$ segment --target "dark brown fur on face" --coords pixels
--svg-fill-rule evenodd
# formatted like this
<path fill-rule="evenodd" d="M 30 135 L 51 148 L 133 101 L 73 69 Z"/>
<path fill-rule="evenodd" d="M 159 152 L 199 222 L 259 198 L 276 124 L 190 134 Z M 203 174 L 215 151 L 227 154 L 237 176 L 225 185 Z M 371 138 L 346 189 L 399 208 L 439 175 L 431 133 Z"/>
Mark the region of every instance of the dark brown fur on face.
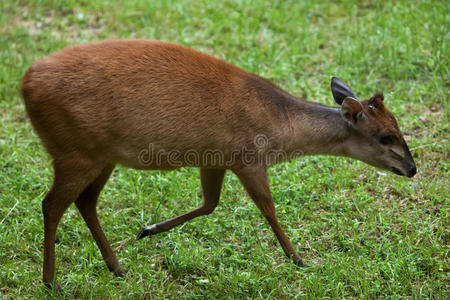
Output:
<path fill-rule="evenodd" d="M 397 174 L 411 177 L 415 175 L 416 171 L 415 164 L 407 145 L 400 131 L 397 121 L 390 111 L 387 110 L 384 104 L 384 97 L 382 93 L 377 93 L 371 98 L 361 102 L 365 113 L 368 118 L 364 132 L 367 138 L 375 140 L 373 149 L 377 149 L 377 153 L 373 155 L 372 162 L 362 159 L 361 160 L 365 161 L 375 166 L 392 171 Z"/>
<path fill-rule="evenodd" d="M 195 217 L 211 213 L 217 205 L 225 172 L 228 168 L 237 175 L 251 197 L 268 221 L 287 256 L 292 258 L 297 265 L 304 265 L 299 255 L 295 250 L 277 219 L 267 177 L 267 168 L 294 156 L 318 154 L 342 155 L 352 157 L 405 176 L 414 176 L 415 165 L 394 118 L 384 107 L 383 97 L 379 95 L 369 100 L 359 101 L 349 86 L 337 78 L 333 78 L 331 86 L 334 98 L 341 108 L 333 108 L 300 100 L 260 77 L 213 57 L 179 45 L 157 41 L 133 40 L 95 43 L 69 48 L 34 63 L 22 78 L 21 90 L 31 122 L 53 159 L 54 179 L 52 187 L 42 203 L 44 218 L 44 256 L 43 279 L 47 285 L 54 284 L 55 240 L 56 227 L 68 205 L 75 203 L 91 231 L 109 269 L 119 275 L 124 273 L 98 221 L 96 210 L 98 196 L 117 163 L 137 169 L 175 169 L 182 166 L 199 167 L 205 204 L 195 210 L 166 221 L 146 227 L 139 233 L 138 238 L 166 231 Z M 221 159 L 190 159 L 190 153 L 203 158 L 213 150 Z"/>

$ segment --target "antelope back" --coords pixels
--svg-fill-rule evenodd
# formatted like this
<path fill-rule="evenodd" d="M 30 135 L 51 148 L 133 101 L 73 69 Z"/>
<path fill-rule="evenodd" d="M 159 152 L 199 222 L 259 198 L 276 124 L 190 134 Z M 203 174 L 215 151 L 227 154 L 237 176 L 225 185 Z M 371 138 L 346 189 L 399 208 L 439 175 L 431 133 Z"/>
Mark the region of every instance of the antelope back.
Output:
<path fill-rule="evenodd" d="M 139 169 L 169 169 L 183 165 L 206 166 L 200 162 L 185 162 L 181 157 L 176 166 L 169 165 L 163 154 L 160 161 L 151 156 L 168 150 L 182 154 L 194 149 L 198 154 L 213 148 L 222 152 L 226 161 L 234 148 L 242 149 L 257 132 L 270 137 L 276 135 L 276 123 L 278 119 L 271 116 L 280 110 L 271 109 L 275 104 L 268 101 L 262 106 L 254 84 L 264 80 L 259 77 L 242 70 L 219 59 L 179 45 L 157 41 L 135 40 L 122 40 L 87 44 L 65 49 L 35 63 L 27 72 L 22 81 L 21 89 L 30 119 L 51 155 L 56 159 L 78 154 L 97 159 L 109 160 Z M 144 162 L 141 153 L 147 150 L 148 154 Z"/>

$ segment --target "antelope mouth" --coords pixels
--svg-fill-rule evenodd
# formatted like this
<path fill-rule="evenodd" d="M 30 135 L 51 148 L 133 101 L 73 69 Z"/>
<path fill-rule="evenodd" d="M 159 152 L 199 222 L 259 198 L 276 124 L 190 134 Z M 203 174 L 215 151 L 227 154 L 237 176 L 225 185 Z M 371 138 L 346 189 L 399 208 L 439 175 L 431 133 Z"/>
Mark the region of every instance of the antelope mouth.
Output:
<path fill-rule="evenodd" d="M 391 171 L 396 174 L 399 175 L 404 176 L 404 175 L 399 169 L 395 167 L 391 167 Z"/>

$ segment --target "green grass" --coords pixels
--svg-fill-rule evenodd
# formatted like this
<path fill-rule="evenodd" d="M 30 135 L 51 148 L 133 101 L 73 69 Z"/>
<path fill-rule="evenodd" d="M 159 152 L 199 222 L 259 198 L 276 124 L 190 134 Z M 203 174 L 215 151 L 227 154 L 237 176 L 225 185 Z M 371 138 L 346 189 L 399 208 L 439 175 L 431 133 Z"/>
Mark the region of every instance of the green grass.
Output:
<path fill-rule="evenodd" d="M 444 299 L 449 297 L 449 197 L 449 48 L 450 9 L 447 1 L 206 1 L 154 1 L 46 0 L 22 1 L 2 0 L 0 7 L 0 298 L 38 298 L 55 295 L 45 289 L 41 282 L 43 228 L 41 202 L 52 181 L 51 162 L 27 118 L 18 90 L 21 77 L 32 62 L 66 46 L 111 38 L 139 38 L 158 39 L 180 43 L 222 58 L 245 69 L 262 75 L 294 94 L 323 104 L 334 105 L 329 88 L 330 76 L 338 76 L 348 82 L 361 97 L 369 97 L 376 91 L 384 91 L 386 106 L 396 115 L 415 158 L 419 172 L 412 180 L 383 173 L 360 162 L 335 157 L 308 157 L 273 167 L 269 173 L 280 222 L 310 268 L 298 268 L 285 257 L 271 230 L 234 175 L 227 173 L 219 206 L 213 214 L 193 220 L 171 231 L 137 242 L 134 237 L 141 227 L 185 212 L 198 206 L 202 200 L 197 170 L 186 168 L 172 172 L 142 172 L 118 167 L 102 193 L 99 206 L 100 221 L 127 274 L 125 278 L 115 278 L 107 269 L 93 239 L 75 207 L 68 209 L 57 231 L 57 279 L 63 286 L 66 298 L 193 298 L 379 298 Z"/>

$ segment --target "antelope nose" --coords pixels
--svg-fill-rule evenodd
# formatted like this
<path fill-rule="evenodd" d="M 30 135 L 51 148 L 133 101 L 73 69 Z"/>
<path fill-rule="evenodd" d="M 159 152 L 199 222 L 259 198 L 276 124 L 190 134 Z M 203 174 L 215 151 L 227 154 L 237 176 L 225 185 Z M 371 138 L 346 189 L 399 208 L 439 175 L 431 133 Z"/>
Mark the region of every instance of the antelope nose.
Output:
<path fill-rule="evenodd" d="M 411 178 L 412 177 L 416 174 L 417 170 L 415 164 L 413 164 L 409 170 L 407 176 L 407 177 Z"/>

